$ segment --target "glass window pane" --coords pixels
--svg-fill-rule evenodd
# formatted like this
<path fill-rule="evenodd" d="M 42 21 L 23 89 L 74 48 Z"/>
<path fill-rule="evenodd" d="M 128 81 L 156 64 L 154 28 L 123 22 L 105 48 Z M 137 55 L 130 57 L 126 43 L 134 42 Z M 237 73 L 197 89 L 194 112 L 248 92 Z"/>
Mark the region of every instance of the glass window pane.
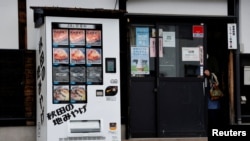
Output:
<path fill-rule="evenodd" d="M 131 76 L 134 77 L 154 77 L 155 73 L 155 55 L 156 57 L 155 50 L 156 46 L 155 45 L 155 28 L 152 26 L 139 25 L 135 25 L 130 27 L 130 34 L 129 32 L 130 38 L 130 53 L 131 63 L 130 61 L 131 67 Z"/>
<path fill-rule="evenodd" d="M 194 25 L 192 24 L 184 24 L 182 25 L 163 25 L 159 26 L 159 35 L 161 35 L 159 41 L 159 76 L 162 77 L 197 77 L 197 76 L 202 74 L 203 70 L 203 60 L 204 56 L 203 47 L 203 37 L 202 37 L 204 33 L 199 33 L 197 37 L 193 29 Z M 203 29 L 203 26 L 200 27 Z"/>
<path fill-rule="evenodd" d="M 177 75 L 176 65 L 177 63 L 177 57 L 176 38 L 176 26 L 171 25 L 168 25 L 164 26 L 160 26 L 159 29 L 159 68 L 159 73 L 160 77 L 176 77 Z"/>

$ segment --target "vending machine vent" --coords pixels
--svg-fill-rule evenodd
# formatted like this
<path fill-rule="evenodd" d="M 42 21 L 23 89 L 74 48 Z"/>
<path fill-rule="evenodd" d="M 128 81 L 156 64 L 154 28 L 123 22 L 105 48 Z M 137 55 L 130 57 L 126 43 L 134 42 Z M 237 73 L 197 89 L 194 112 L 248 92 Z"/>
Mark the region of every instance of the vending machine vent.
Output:
<path fill-rule="evenodd" d="M 101 141 L 105 141 L 106 138 L 103 136 L 85 136 L 83 137 L 72 137 L 64 138 L 60 138 L 59 141 L 98 141 L 96 140 Z"/>
<path fill-rule="evenodd" d="M 72 120 L 74 121 L 70 121 L 69 130 L 70 128 L 70 133 L 87 133 L 100 132 L 101 130 L 101 121 L 99 120 Z"/>

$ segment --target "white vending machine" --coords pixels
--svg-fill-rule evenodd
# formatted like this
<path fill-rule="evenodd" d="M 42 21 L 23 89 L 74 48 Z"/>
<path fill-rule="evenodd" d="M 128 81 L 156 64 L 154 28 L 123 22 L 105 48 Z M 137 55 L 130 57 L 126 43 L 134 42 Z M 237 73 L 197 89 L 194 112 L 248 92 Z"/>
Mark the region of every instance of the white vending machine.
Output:
<path fill-rule="evenodd" d="M 54 17 L 48 16 L 44 18 L 44 24 L 39 27 L 39 31 L 37 45 L 37 141 L 98 141 L 121 141 L 120 94 L 120 89 L 119 50 L 120 46 L 119 35 L 119 19 L 91 18 Z"/>

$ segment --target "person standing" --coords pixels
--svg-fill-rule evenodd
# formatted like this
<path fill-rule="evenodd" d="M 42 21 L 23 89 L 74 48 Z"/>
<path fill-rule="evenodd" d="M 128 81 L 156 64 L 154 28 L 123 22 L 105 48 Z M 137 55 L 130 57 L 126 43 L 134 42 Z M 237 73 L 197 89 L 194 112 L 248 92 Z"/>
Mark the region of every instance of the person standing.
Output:
<path fill-rule="evenodd" d="M 219 82 L 217 76 L 213 73 L 207 68 L 205 70 L 204 68 L 205 85 L 205 89 L 207 97 L 208 115 L 208 127 L 211 128 L 219 127 L 220 126 L 221 118 L 220 113 L 221 115 L 221 104 L 219 99 L 217 100 L 212 100 L 210 94 L 210 89 L 215 86 L 219 87 Z"/>

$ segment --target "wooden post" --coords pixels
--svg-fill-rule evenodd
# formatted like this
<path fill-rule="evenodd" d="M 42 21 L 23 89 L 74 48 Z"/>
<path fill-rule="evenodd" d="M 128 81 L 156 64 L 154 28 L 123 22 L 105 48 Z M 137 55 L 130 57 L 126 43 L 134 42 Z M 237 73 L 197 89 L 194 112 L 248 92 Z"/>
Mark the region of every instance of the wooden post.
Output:
<path fill-rule="evenodd" d="M 235 123 L 235 117 L 234 102 L 234 76 L 233 61 L 233 54 L 231 49 L 229 54 L 229 58 L 228 70 L 228 76 L 229 80 L 228 78 L 229 88 L 229 109 L 230 123 L 231 125 Z"/>

